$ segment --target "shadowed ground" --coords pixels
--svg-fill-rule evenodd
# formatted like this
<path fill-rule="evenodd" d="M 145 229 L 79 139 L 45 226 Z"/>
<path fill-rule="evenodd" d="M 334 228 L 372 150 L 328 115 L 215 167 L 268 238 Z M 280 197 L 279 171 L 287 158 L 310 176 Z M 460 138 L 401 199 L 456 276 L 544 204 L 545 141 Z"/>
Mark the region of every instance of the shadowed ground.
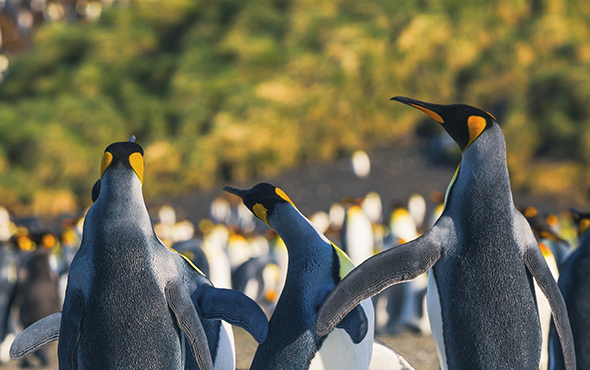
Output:
<path fill-rule="evenodd" d="M 431 336 L 421 336 L 405 332 L 396 336 L 377 336 L 383 341 L 403 355 L 417 370 L 438 370 L 438 360 L 433 340 Z M 248 369 L 250 365 L 257 347 L 256 343 L 249 334 L 239 327 L 234 327 L 234 332 L 236 344 L 237 369 Z M 53 344 L 51 350 L 51 365 L 45 369 L 57 370 L 57 345 Z M 17 361 L 12 361 L 9 363 L 0 365 L 0 370 L 14 370 L 19 369 Z"/>

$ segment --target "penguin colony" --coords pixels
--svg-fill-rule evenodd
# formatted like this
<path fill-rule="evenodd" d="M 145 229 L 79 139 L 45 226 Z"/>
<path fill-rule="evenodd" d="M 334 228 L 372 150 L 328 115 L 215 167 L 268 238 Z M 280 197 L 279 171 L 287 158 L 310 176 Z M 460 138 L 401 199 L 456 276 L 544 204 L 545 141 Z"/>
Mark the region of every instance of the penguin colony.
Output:
<path fill-rule="evenodd" d="M 307 218 L 281 188 L 264 182 L 246 190 L 229 187 L 211 205 L 211 220 L 201 220 L 196 228 L 188 221 L 177 222 L 173 208 L 163 207 L 153 225 L 142 196 L 144 170 L 143 149 L 134 141 L 112 143 L 103 153 L 99 179 L 92 190 L 93 204 L 81 221 L 63 220 L 60 235 L 29 225 L 16 226 L 0 208 L 0 341 L 0 361 L 11 341 L 10 357 L 17 360 L 33 354 L 43 366 L 48 362 L 44 345 L 57 340 L 59 369 L 235 369 L 235 350 L 231 325 L 243 327 L 259 343 L 251 369 L 414 369 L 402 356 L 374 337 L 376 333 L 396 333 L 405 329 L 434 336 L 441 369 L 590 369 L 590 215 L 571 210 L 579 235 L 579 248 L 569 232 L 573 227 L 567 220 L 544 216 L 531 207 L 520 209 L 513 204 L 507 168 L 504 138 L 496 119 L 489 113 L 464 104 L 438 105 L 402 97 L 391 99 L 415 107 L 440 123 L 462 150 L 462 159 L 444 197 L 428 220 L 424 198 L 414 193 L 407 202 L 393 205 L 389 219 L 384 221 L 380 195 L 371 192 L 363 199 L 347 199 Z"/>

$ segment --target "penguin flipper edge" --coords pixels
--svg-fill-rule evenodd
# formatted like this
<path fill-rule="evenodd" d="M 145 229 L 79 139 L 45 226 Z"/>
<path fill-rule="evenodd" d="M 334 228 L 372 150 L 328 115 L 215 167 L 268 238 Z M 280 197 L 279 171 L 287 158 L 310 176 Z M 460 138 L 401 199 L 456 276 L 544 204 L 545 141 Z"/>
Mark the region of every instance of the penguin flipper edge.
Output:
<path fill-rule="evenodd" d="M 245 295 L 237 291 L 229 289 L 220 289 L 205 285 L 196 292 L 199 294 L 198 301 L 201 315 L 205 318 L 210 319 L 221 319 L 233 325 L 241 327 L 250 333 L 255 340 L 260 344 L 264 342 L 268 333 L 268 319 L 258 304 Z"/>
<path fill-rule="evenodd" d="M 171 310 L 175 315 L 178 325 L 186 337 L 193 353 L 194 358 L 199 369 L 206 370 L 213 370 L 214 368 L 205 331 L 193 303 L 190 298 L 190 294 L 186 291 L 176 282 L 169 282 L 165 288 L 165 293 L 168 304 Z"/>
<path fill-rule="evenodd" d="M 39 320 L 26 328 L 20 333 L 17 336 L 13 342 L 10 349 L 10 357 L 12 360 L 16 360 L 20 359 L 46 345 L 54 341 L 58 340 L 59 337 L 62 313 L 58 312 Z"/>
<path fill-rule="evenodd" d="M 546 297 L 550 305 L 553 319 L 562 347 L 566 370 L 572 370 L 576 369 L 576 362 L 573 337 L 568 314 L 565 302 L 559 288 L 552 275 L 537 244 L 535 244 L 527 248 L 524 255 L 524 261 L 527 268 L 535 279 L 539 287 Z"/>
<path fill-rule="evenodd" d="M 440 257 L 441 251 L 440 238 L 441 240 L 440 230 L 435 226 L 419 238 L 405 244 L 397 246 L 374 256 L 368 259 L 353 270 L 339 283 L 326 299 L 320 309 L 316 323 L 316 333 L 321 336 L 326 335 L 351 311 L 362 301 L 375 295 L 393 284 L 411 280 L 430 269 Z"/>

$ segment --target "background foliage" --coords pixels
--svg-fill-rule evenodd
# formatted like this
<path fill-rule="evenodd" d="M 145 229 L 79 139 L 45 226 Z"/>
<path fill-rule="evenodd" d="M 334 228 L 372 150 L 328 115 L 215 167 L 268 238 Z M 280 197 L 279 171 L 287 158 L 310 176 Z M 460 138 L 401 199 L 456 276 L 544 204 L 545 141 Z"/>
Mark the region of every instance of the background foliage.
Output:
<path fill-rule="evenodd" d="M 34 31 L 31 50 L 10 57 L 10 67 L 0 87 L 0 198 L 4 204 L 21 211 L 58 212 L 90 203 L 89 190 L 98 177 L 99 162 L 104 148 L 113 141 L 124 141 L 134 133 L 146 151 L 146 196 L 173 195 L 225 181 L 235 181 L 276 172 L 312 160 L 322 160 L 397 139 L 412 132 L 424 118 L 421 113 L 387 100 L 397 94 L 439 103 L 464 102 L 490 111 L 499 119 L 507 139 L 513 186 L 540 194 L 555 194 L 586 199 L 590 186 L 590 176 L 586 170 L 590 161 L 590 2 L 582 0 L 424 0 L 412 2 L 400 0 L 248 0 L 195 1 L 191 0 L 144 0 L 106 9 L 98 22 L 46 23 Z"/>

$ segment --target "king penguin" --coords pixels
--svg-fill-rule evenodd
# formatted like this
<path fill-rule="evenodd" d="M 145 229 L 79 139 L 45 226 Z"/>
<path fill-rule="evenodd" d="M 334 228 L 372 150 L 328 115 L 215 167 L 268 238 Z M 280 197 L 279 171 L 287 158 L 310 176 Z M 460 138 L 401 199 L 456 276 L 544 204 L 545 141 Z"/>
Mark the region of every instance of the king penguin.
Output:
<path fill-rule="evenodd" d="M 443 214 L 432 228 L 414 241 L 392 248 L 367 260 L 344 278 L 329 295 L 319 311 L 316 328 L 319 336 L 329 332 L 360 302 L 393 284 L 413 279 L 430 269 L 428 287 L 428 311 L 441 369 L 538 369 L 541 349 L 541 330 L 533 285 L 534 278 L 550 303 L 564 351 L 566 369 L 573 370 L 576 365 L 572 334 L 563 297 L 545 261 L 529 225 L 513 203 L 506 160 L 505 141 L 500 127 L 492 115 L 482 110 L 463 104 L 445 105 L 431 104 L 403 97 L 396 97 L 392 99 L 419 109 L 440 123 L 462 150 L 462 160 L 448 188 Z"/>
<path fill-rule="evenodd" d="M 562 264 L 558 283 L 566 303 L 574 339 L 578 370 L 590 369 L 590 231 L 590 213 L 583 213 L 571 210 L 578 227 L 580 236 L 580 245 Z M 561 346 L 555 330 L 555 322 L 552 322 L 549 343 L 549 370 L 558 370 L 565 369 L 563 356 L 561 352 Z"/>
<path fill-rule="evenodd" d="M 374 313 L 371 301 L 366 299 L 353 309 L 333 332 L 317 335 L 314 329 L 318 309 L 327 295 L 354 266 L 349 258 L 337 247 L 315 228 L 311 222 L 301 214 L 284 191 L 268 183 L 261 183 L 248 190 L 243 190 L 227 187 L 223 190 L 240 196 L 247 207 L 259 218 L 276 231 L 286 244 L 289 255 L 287 275 L 285 285 L 269 323 L 269 332 L 266 342 L 258 347 L 250 369 L 368 369 L 371 361 L 373 345 Z"/>
<path fill-rule="evenodd" d="M 133 139 L 128 142 L 113 143 L 106 148 L 101 163 L 101 180 L 93 190 L 94 203 L 90 208 L 85 219 L 81 246 L 71 265 L 63 311 L 40 320 L 24 331 L 15 340 L 11 349 L 11 357 L 18 358 L 59 337 L 58 356 L 60 369 L 182 369 L 194 359 L 197 369 L 233 368 L 233 359 L 228 360 L 226 347 L 232 344 L 220 328 L 228 327 L 212 320 L 222 320 L 245 327 L 259 343 L 263 341 L 268 329 L 268 322 L 260 307 L 242 294 L 234 291 L 214 288 L 210 282 L 189 260 L 163 244 L 154 233 L 142 194 L 144 169 L 143 150 Z M 184 342 L 190 345 L 192 358 L 188 354 L 186 363 Z"/>

